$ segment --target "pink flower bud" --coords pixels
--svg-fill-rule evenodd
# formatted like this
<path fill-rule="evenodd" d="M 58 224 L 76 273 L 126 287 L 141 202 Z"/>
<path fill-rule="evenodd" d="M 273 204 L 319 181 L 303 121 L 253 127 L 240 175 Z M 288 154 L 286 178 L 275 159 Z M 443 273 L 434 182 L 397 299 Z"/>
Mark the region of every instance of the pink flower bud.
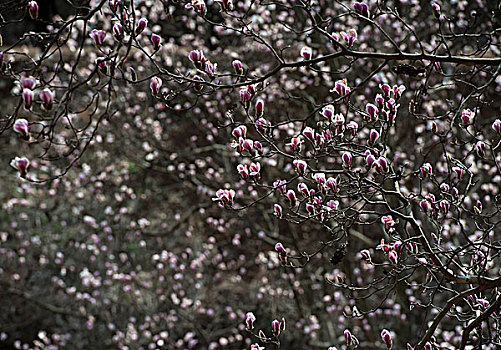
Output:
<path fill-rule="evenodd" d="M 192 0 L 190 4 L 185 5 L 185 8 L 193 8 L 195 12 L 201 16 L 205 16 L 207 12 L 207 10 L 206 5 L 204 0 Z"/>
<path fill-rule="evenodd" d="M 435 18 L 439 19 L 440 17 L 440 7 L 437 3 L 433 3 L 431 4 L 433 15 L 434 13 Z"/>
<path fill-rule="evenodd" d="M 355 29 L 350 29 L 347 34 L 345 31 L 340 32 L 340 34 L 343 39 L 348 47 L 350 47 L 353 45 L 357 38 L 357 33 Z"/>
<path fill-rule="evenodd" d="M 298 137 L 293 137 L 288 145 L 290 146 L 293 152 L 299 152 L 301 147 L 302 142 L 301 139 L 297 138 Z"/>
<path fill-rule="evenodd" d="M 237 167 L 237 170 L 240 176 L 245 180 L 249 177 L 249 171 L 246 165 L 239 164 Z"/>
<path fill-rule="evenodd" d="M 256 116 L 258 117 L 262 117 L 264 113 L 264 101 L 260 99 L 256 102 L 255 106 L 256 112 Z"/>
<path fill-rule="evenodd" d="M 334 92 L 335 92 L 342 96 L 346 95 L 348 87 L 347 86 L 347 81 L 346 79 L 342 79 L 335 82 L 335 87 L 331 90 L 329 91 Z"/>
<path fill-rule="evenodd" d="M 500 119 L 496 119 L 493 123 L 492 125 L 492 129 L 498 133 L 498 135 L 501 135 L 501 121 Z"/>
<path fill-rule="evenodd" d="M 306 47 L 306 46 L 301 49 L 300 53 L 304 60 L 309 61 L 307 60 L 311 60 L 312 56 L 312 49 L 310 47 Z"/>
<path fill-rule="evenodd" d="M 356 2 L 353 5 L 354 10 L 358 13 L 365 17 L 369 17 L 369 14 L 368 5 L 364 3 Z"/>
<path fill-rule="evenodd" d="M 25 89 L 29 89 L 31 90 L 34 88 L 35 84 L 35 79 L 33 78 L 22 78 L 21 81 L 21 88 Z"/>
<path fill-rule="evenodd" d="M 366 106 L 366 111 L 369 115 L 371 120 L 377 120 L 377 115 L 379 112 L 378 108 L 373 104 L 369 103 Z"/>
<path fill-rule="evenodd" d="M 203 88 L 203 84 L 201 83 L 194 83 L 194 89 L 198 91 L 201 91 Z M 193 78 L 193 80 L 201 82 L 205 81 L 200 76 L 196 75 Z"/>
<path fill-rule="evenodd" d="M 330 120 L 334 114 L 335 110 L 335 108 L 333 105 L 329 104 L 329 105 L 323 107 L 321 114 L 328 120 Z"/>
<path fill-rule="evenodd" d="M 474 210 L 476 214 L 480 214 L 482 211 L 482 207 L 483 209 L 481 201 L 477 200 L 475 206 L 474 205 Z"/>
<path fill-rule="evenodd" d="M 234 60 L 232 63 L 233 66 L 236 73 L 236 74 L 241 75 L 244 73 L 244 70 L 242 62 L 239 60 Z"/>
<path fill-rule="evenodd" d="M 389 169 L 388 161 L 383 157 L 379 157 L 376 164 L 377 164 L 377 170 L 382 173 L 388 173 Z"/>
<path fill-rule="evenodd" d="M 159 35 L 152 33 L 150 39 L 153 45 L 154 52 L 155 51 L 157 51 L 160 47 L 161 37 Z"/>
<path fill-rule="evenodd" d="M 273 184 L 274 188 L 279 190 L 282 195 L 285 195 L 286 193 L 286 181 L 284 180 L 275 180 Z"/>
<path fill-rule="evenodd" d="M 441 191 L 447 193 L 449 192 L 450 188 L 450 186 L 448 184 L 444 183 L 443 182 L 440 186 Z"/>
<path fill-rule="evenodd" d="M 345 117 L 341 114 L 336 114 L 332 119 L 332 123 L 337 126 L 342 126 L 345 122 Z M 328 130 L 327 128 L 326 132 L 328 131 L 330 132 L 329 128 Z"/>
<path fill-rule="evenodd" d="M 432 172 L 432 167 L 430 163 L 425 163 L 421 166 L 420 170 L 422 179 L 423 178 L 426 178 L 432 175 L 433 171 Z"/>
<path fill-rule="evenodd" d="M 318 183 L 319 187 L 323 187 L 326 183 L 326 178 L 324 173 L 315 173 L 313 177 L 316 182 Z"/>
<path fill-rule="evenodd" d="M 423 212 L 428 213 L 430 210 L 431 209 L 431 205 L 429 201 L 427 200 L 423 200 L 420 202 L 420 206 L 423 211 Z"/>
<path fill-rule="evenodd" d="M 450 208 L 450 202 L 444 199 L 440 201 L 439 205 L 443 213 L 446 214 L 449 212 Z"/>
<path fill-rule="evenodd" d="M 13 129 L 16 133 L 19 133 L 22 138 L 26 140 L 30 139 L 29 138 L 29 125 L 28 120 L 20 118 L 22 119 L 17 119 L 14 124 Z"/>
<path fill-rule="evenodd" d="M 118 40 L 120 40 L 122 38 L 123 32 L 123 28 L 121 24 L 119 23 L 115 23 L 112 30 L 113 32 L 114 37 Z"/>
<path fill-rule="evenodd" d="M 477 154 L 480 158 L 484 158 L 485 156 L 485 152 L 486 146 L 484 142 L 480 141 L 478 141 L 475 146 L 475 149 Z"/>
<path fill-rule="evenodd" d="M 35 1 L 31 1 L 28 3 L 29 13 L 31 18 L 35 20 L 38 18 L 38 14 L 39 8 L 38 3 Z"/>
<path fill-rule="evenodd" d="M 474 114 L 474 112 L 469 109 L 466 109 L 462 111 L 461 116 L 461 126 L 465 127 L 469 125 L 473 122 Z"/>
<path fill-rule="evenodd" d="M 433 347 L 430 342 L 426 342 L 425 347 L 424 345 L 425 350 L 433 350 Z"/>
<path fill-rule="evenodd" d="M 297 187 L 298 192 L 299 192 L 304 195 L 302 196 L 309 197 L 310 193 L 308 187 L 305 183 L 302 182 L 298 184 Z"/>
<path fill-rule="evenodd" d="M 383 341 L 386 345 L 386 346 L 389 350 L 392 346 L 392 337 L 389 331 L 385 329 L 383 329 L 383 330 L 381 333 L 381 337 Z"/>
<path fill-rule="evenodd" d="M 254 323 L 256 319 L 256 318 L 252 312 L 248 312 L 245 317 L 245 322 L 247 330 L 251 330 L 254 329 Z"/>
<path fill-rule="evenodd" d="M 352 157 L 351 153 L 347 152 L 345 152 L 344 154 L 343 152 L 342 158 L 343 166 L 347 168 L 350 168 L 352 163 Z"/>
<path fill-rule="evenodd" d="M 369 170 L 373 166 L 376 161 L 376 159 L 374 155 L 370 154 L 366 156 L 366 168 Z"/>
<path fill-rule="evenodd" d="M 282 318 L 280 322 L 280 332 L 286 331 L 285 330 L 285 318 Z"/>
<path fill-rule="evenodd" d="M 304 175 L 307 169 L 307 164 L 305 161 L 299 160 L 295 160 L 294 159 L 293 164 L 297 171 L 300 175 Z"/>
<path fill-rule="evenodd" d="M 254 177 L 259 180 L 260 176 L 260 173 L 261 167 L 259 162 L 255 162 L 257 163 L 251 163 L 249 167 L 249 171 L 250 171 L 249 175 L 253 177 Z"/>
<path fill-rule="evenodd" d="M 102 46 L 104 42 L 105 36 L 106 38 L 106 32 L 103 30 L 101 30 L 93 29 L 90 35 L 94 41 L 97 46 Z"/>
<path fill-rule="evenodd" d="M 245 139 L 242 144 L 242 148 L 247 151 L 252 155 L 253 155 L 255 151 L 254 148 L 254 142 L 250 139 Z"/>
<path fill-rule="evenodd" d="M 109 4 L 110 8 L 112 11 L 112 12 L 116 12 L 117 9 L 119 5 L 120 1 L 121 0 L 109 0 Z"/>
<path fill-rule="evenodd" d="M 391 263 L 395 265 L 398 263 L 398 255 L 396 251 L 395 250 L 391 250 L 388 254 L 388 258 Z"/>
<path fill-rule="evenodd" d="M 352 334 L 351 333 L 347 328 L 344 332 L 345 342 L 346 340 L 346 345 L 349 346 L 352 344 L 353 338 Z"/>
<path fill-rule="evenodd" d="M 197 68 L 201 70 L 203 70 L 205 67 L 206 59 L 203 52 L 200 50 L 192 50 L 189 54 L 189 58 L 195 66 Z"/>
<path fill-rule="evenodd" d="M 361 255 L 363 259 L 367 260 L 369 263 L 371 260 L 371 256 L 369 250 L 365 249 L 360 252 L 360 256 Z"/>
<path fill-rule="evenodd" d="M 356 122 L 352 121 L 348 123 L 346 127 L 350 132 L 353 135 L 351 136 L 355 136 L 357 134 L 358 128 L 358 124 Z"/>
<path fill-rule="evenodd" d="M 271 123 L 265 119 L 264 118 L 260 118 L 255 121 L 255 125 L 257 130 L 262 133 L 266 133 L 270 127 L 271 125 Z"/>
<path fill-rule="evenodd" d="M 246 137 L 247 127 L 244 125 L 240 125 L 232 131 L 232 135 L 237 139 L 241 137 L 244 138 Z"/>
<path fill-rule="evenodd" d="M 286 251 L 282 243 L 279 242 L 275 244 L 275 251 L 276 251 L 280 254 L 286 254 Z"/>
<path fill-rule="evenodd" d="M 240 94 L 241 102 L 246 109 L 249 105 L 252 97 L 248 89 L 246 88 L 241 88 L 240 90 Z"/>
<path fill-rule="evenodd" d="M 459 180 L 461 180 L 463 177 L 465 172 L 463 168 L 458 166 L 454 166 L 453 168 L 452 166 L 452 171 L 456 174 Z"/>
<path fill-rule="evenodd" d="M 313 142 L 315 141 L 315 131 L 310 127 L 305 127 L 303 131 L 303 135 L 308 139 Z"/>
<path fill-rule="evenodd" d="M 380 136 L 378 131 L 373 129 L 374 130 L 370 130 L 369 137 L 369 145 L 374 145 L 379 138 L 379 136 Z"/>
<path fill-rule="evenodd" d="M 221 189 L 216 192 L 216 197 L 211 199 L 214 201 L 218 201 L 222 206 L 227 207 L 232 207 L 234 202 L 235 191 L 231 189 L 230 190 L 222 189 Z"/>
<path fill-rule="evenodd" d="M 389 99 L 390 95 L 391 87 L 387 84 L 380 84 L 380 89 L 382 90 L 384 99 L 387 100 Z"/>
<path fill-rule="evenodd" d="M 402 94 L 405 90 L 406 89 L 404 85 L 394 85 L 392 90 L 394 95 L 395 100 L 397 101 L 401 98 Z"/>
<path fill-rule="evenodd" d="M 376 104 L 380 110 L 381 109 L 384 107 L 384 99 L 382 95 L 381 94 L 377 94 L 375 100 Z"/>
<path fill-rule="evenodd" d="M 331 190 L 335 193 L 338 191 L 338 185 L 336 179 L 329 177 L 326 181 L 325 185 Z"/>
<path fill-rule="evenodd" d="M 150 88 L 152 92 L 152 95 L 156 96 L 159 92 L 162 85 L 162 80 L 158 77 L 152 77 L 150 80 Z"/>
<path fill-rule="evenodd" d="M 272 330 L 273 334 L 277 337 L 280 335 L 280 322 L 277 320 L 273 320 L 272 323 Z"/>
<path fill-rule="evenodd" d="M 310 215 L 314 215 L 315 213 L 315 208 L 312 204 L 308 203 L 306 203 L 306 210 Z"/>
<path fill-rule="evenodd" d="M 283 211 L 281 206 L 278 204 L 274 204 L 274 215 L 278 217 L 280 219 L 281 219 L 283 215 Z"/>
<path fill-rule="evenodd" d="M 290 206 L 293 207 L 295 207 L 297 204 L 297 198 L 295 193 L 294 190 L 290 189 L 287 193 L 287 196 L 290 202 Z"/>
<path fill-rule="evenodd" d="M 459 196 L 459 192 L 457 188 L 455 187 L 453 187 L 451 191 L 452 195 L 454 198 L 458 198 Z"/>
<path fill-rule="evenodd" d="M 53 95 L 52 91 L 47 88 L 40 92 L 40 96 L 45 110 L 51 110 L 53 105 Z"/>
<path fill-rule="evenodd" d="M 135 34 L 138 35 L 142 33 L 146 27 L 148 23 L 147 19 L 143 18 L 141 18 L 138 22 L 136 27 Z"/>
<path fill-rule="evenodd" d="M 24 157 L 16 157 L 11 161 L 10 165 L 16 169 L 17 169 L 21 178 L 25 178 L 27 175 L 27 170 L 29 166 L 29 162 L 30 163 L 28 159 Z"/>
<path fill-rule="evenodd" d="M 34 95 L 33 91 L 30 89 L 27 88 L 23 89 L 23 94 L 22 94 L 24 102 L 24 105 L 25 109 L 30 110 L 32 106 Z"/>

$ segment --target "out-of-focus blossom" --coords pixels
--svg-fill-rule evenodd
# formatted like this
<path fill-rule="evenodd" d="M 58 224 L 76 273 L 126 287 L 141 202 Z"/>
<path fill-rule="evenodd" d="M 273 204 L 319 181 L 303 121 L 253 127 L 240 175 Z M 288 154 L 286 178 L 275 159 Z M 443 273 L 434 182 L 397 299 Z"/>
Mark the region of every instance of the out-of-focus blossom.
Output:
<path fill-rule="evenodd" d="M 358 2 L 354 2 L 353 7 L 355 11 L 365 17 L 369 17 L 369 12 L 368 5 L 365 3 Z"/>
<path fill-rule="evenodd" d="M 162 85 L 162 80 L 158 77 L 152 77 L 150 80 L 150 88 L 154 96 L 158 95 L 159 92 Z"/>

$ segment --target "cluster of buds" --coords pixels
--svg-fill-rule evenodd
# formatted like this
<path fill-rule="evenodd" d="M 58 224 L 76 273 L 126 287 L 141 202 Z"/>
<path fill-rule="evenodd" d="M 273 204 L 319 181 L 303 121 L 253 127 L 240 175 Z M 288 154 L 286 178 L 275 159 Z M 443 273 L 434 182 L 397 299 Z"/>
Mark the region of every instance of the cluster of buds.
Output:
<path fill-rule="evenodd" d="M 234 6 L 233 5 L 233 1 L 231 0 L 214 0 L 214 2 L 219 3 L 221 6 L 222 11 L 224 12 L 233 10 Z"/>
<path fill-rule="evenodd" d="M 216 192 L 216 197 L 212 198 L 213 201 L 217 201 L 220 204 L 225 207 L 232 207 L 234 202 L 235 192 L 233 189 L 228 190 L 224 189 L 221 189 Z"/>
<path fill-rule="evenodd" d="M 30 163 L 28 159 L 24 157 L 16 157 L 11 161 L 10 165 L 14 168 L 17 169 L 21 178 L 26 178 L 27 174 L 27 170 L 29 166 Z"/>
<path fill-rule="evenodd" d="M 332 35 L 333 39 L 338 42 L 339 42 L 339 35 L 342 36 L 341 37 L 344 41 L 347 47 L 352 47 L 357 38 L 357 33 L 355 29 L 350 29 L 347 33 L 343 31 L 341 31 L 338 36 L 335 32 Z"/>
<path fill-rule="evenodd" d="M 242 104 L 246 109 L 249 108 L 251 99 L 255 95 L 256 91 L 254 85 L 249 85 L 249 86 L 241 88 L 240 91 L 240 99 Z M 263 108 L 264 110 L 264 106 L 263 104 Z"/>
<path fill-rule="evenodd" d="M 263 149 L 262 145 L 259 141 L 255 141 L 246 138 L 247 128 L 245 125 L 241 125 L 235 129 L 231 132 L 235 139 L 232 142 L 231 146 L 236 149 L 238 153 L 242 153 L 246 150 L 250 155 L 255 156 L 262 153 Z"/>
<path fill-rule="evenodd" d="M 287 261 L 287 253 L 283 245 L 280 242 L 275 244 L 275 250 L 279 255 L 279 259 L 282 265 L 286 265 Z"/>
<path fill-rule="evenodd" d="M 422 210 L 425 214 L 429 215 L 433 218 L 437 218 L 438 216 L 439 211 L 440 207 L 440 203 L 436 201 L 435 195 L 434 195 L 430 193 L 426 195 L 424 199 L 420 201 L 419 205 Z"/>
<path fill-rule="evenodd" d="M 191 3 L 188 4 L 184 7 L 189 9 L 192 8 L 198 15 L 202 16 L 205 16 L 207 12 L 207 10 L 206 5 L 204 0 L 192 0 Z"/>
<path fill-rule="evenodd" d="M 272 332 L 274 336 L 274 337 L 278 337 L 285 329 L 285 320 L 283 317 L 281 321 L 276 320 L 272 321 Z"/>
<path fill-rule="evenodd" d="M 376 248 L 376 250 L 383 250 L 384 253 L 386 253 L 390 262 L 395 265 L 398 263 L 398 252 L 401 250 L 402 246 L 402 242 L 400 241 L 393 242 L 389 244 L 385 244 L 383 238 L 380 243 Z"/>
<path fill-rule="evenodd" d="M 14 131 L 19 134 L 21 138 L 25 140 L 29 140 L 30 137 L 29 132 L 29 123 L 26 119 L 20 118 L 15 121 L 13 128 Z"/>
<path fill-rule="evenodd" d="M 103 30 L 92 29 L 90 36 L 93 39 L 96 46 L 102 46 L 106 37 L 106 32 Z"/>
<path fill-rule="evenodd" d="M 387 349 L 391 349 L 393 344 L 392 339 L 392 337 L 389 331 L 385 329 L 383 329 L 381 333 L 381 337 L 387 348 Z"/>
<path fill-rule="evenodd" d="M 329 91 L 331 92 L 335 92 L 341 96 L 341 97 L 345 97 L 345 103 L 347 103 L 349 99 L 349 94 L 351 91 L 347 84 L 347 80 L 346 79 L 342 79 L 335 82 L 335 84 L 334 88 Z"/>
<path fill-rule="evenodd" d="M 206 58 L 202 50 L 192 50 L 189 54 L 189 58 L 192 62 L 196 68 L 206 73 L 211 79 L 214 77 L 217 66 L 217 64 L 214 64 Z"/>
<path fill-rule="evenodd" d="M 369 9 L 367 4 L 366 3 L 354 2 L 353 7 L 355 11 L 356 12 L 365 17 L 369 17 Z"/>
<path fill-rule="evenodd" d="M 261 168 L 260 163 L 256 162 L 258 163 L 251 163 L 248 168 L 247 165 L 240 164 L 237 166 L 237 170 L 240 176 L 245 180 L 246 180 L 250 177 L 256 179 L 254 180 L 259 180 L 261 176 L 260 174 Z"/>
<path fill-rule="evenodd" d="M 277 218 L 281 219 L 283 216 L 283 211 L 282 207 L 278 204 L 274 204 L 274 214 Z"/>

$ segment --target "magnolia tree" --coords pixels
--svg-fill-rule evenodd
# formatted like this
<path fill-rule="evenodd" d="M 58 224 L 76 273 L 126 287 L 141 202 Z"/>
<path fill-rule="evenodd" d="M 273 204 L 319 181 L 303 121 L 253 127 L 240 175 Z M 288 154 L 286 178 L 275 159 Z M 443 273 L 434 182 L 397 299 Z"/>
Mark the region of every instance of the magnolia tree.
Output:
<path fill-rule="evenodd" d="M 95 0 L 69 3 L 64 9 L 35 0 L 0 4 L 2 113 L 0 131 L 4 166 L 1 170 L 0 273 L 1 295 L 0 342 L 17 349 L 295 349 L 494 349 L 501 346 L 501 199 L 498 188 L 501 181 L 501 68 L 499 30 L 501 8 L 493 1 L 311 1 Z"/>

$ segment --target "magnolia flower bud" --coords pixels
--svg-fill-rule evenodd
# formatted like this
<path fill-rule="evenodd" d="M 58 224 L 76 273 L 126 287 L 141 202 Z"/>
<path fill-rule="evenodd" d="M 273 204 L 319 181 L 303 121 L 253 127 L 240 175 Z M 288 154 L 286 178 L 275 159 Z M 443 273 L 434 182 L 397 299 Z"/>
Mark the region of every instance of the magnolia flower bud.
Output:
<path fill-rule="evenodd" d="M 426 163 L 421 166 L 420 170 L 422 178 L 426 178 L 432 175 L 433 171 L 432 172 L 432 167 L 430 163 Z"/>
<path fill-rule="evenodd" d="M 352 157 L 351 153 L 347 152 L 345 152 L 344 154 L 343 152 L 342 158 L 343 166 L 347 168 L 350 168 L 352 163 Z"/>
<path fill-rule="evenodd" d="M 383 341 L 386 345 L 386 346 L 389 350 L 392 346 L 392 337 L 389 331 L 385 329 L 383 329 L 383 330 L 381 333 L 381 337 Z"/>
<path fill-rule="evenodd" d="M 245 322 L 247 330 L 251 330 L 254 329 L 254 323 L 256 319 L 256 318 L 252 312 L 248 312 L 245 317 Z"/>
<path fill-rule="evenodd" d="M 361 255 L 363 259 L 367 260 L 369 263 L 371 260 L 371 256 L 369 250 L 365 249 L 361 251 L 360 254 Z"/>
<path fill-rule="evenodd" d="M 312 56 L 312 49 L 310 47 L 306 47 L 306 46 L 301 49 L 300 53 L 304 60 L 309 61 L 307 60 L 311 60 Z"/>
<path fill-rule="evenodd" d="M 20 135 L 23 139 L 28 140 L 29 138 L 29 124 L 27 120 L 22 118 L 15 121 L 13 128 L 15 132 L 20 134 Z"/>
<path fill-rule="evenodd" d="M 351 333 L 347 328 L 344 332 L 345 342 L 346 340 L 346 345 L 349 346 L 352 344 L 353 338 L 352 334 Z"/>
<path fill-rule="evenodd" d="M 313 142 L 315 141 L 315 131 L 310 127 L 305 127 L 303 131 L 303 135 L 308 139 Z"/>
<path fill-rule="evenodd" d="M 30 163 L 28 159 L 24 157 L 16 157 L 11 161 L 10 165 L 19 171 L 19 174 L 21 178 L 25 178 L 27 175 L 27 170 L 29 166 L 29 162 Z"/>
<path fill-rule="evenodd" d="M 25 109 L 30 110 L 32 106 L 34 95 L 33 91 L 27 88 L 25 89 L 23 89 L 23 94 L 22 94 L 24 102 L 24 105 Z"/>
<path fill-rule="evenodd" d="M 244 180 L 248 179 L 249 175 L 249 171 L 246 165 L 239 164 L 237 167 L 237 170 L 239 174 Z"/>
<path fill-rule="evenodd" d="M 255 106 L 256 114 L 257 117 L 262 117 L 264 113 L 264 101 L 260 99 L 256 102 Z"/>
<path fill-rule="evenodd" d="M 354 10 L 358 13 L 365 17 L 369 17 L 369 14 L 368 5 L 364 3 L 356 2 L 353 5 Z"/>
<path fill-rule="evenodd" d="M 478 141 L 475 146 L 475 149 L 477 154 L 480 158 L 484 158 L 485 156 L 485 152 L 486 146 L 484 142 L 480 141 Z"/>
<path fill-rule="evenodd" d="M 135 31 L 136 35 L 138 35 L 143 32 L 146 27 L 148 23 L 147 19 L 143 18 L 142 18 L 138 21 L 137 26 Z"/>
<path fill-rule="evenodd" d="M 304 175 L 307 169 L 307 164 L 305 161 L 299 160 L 295 160 L 294 159 L 293 164 L 297 171 L 300 175 Z"/>
<path fill-rule="evenodd" d="M 281 331 L 280 328 L 280 322 L 277 320 L 273 320 L 272 323 L 272 330 L 273 334 L 277 337 L 279 336 Z"/>
<path fill-rule="evenodd" d="M 492 129 L 498 133 L 498 135 L 501 135 L 501 121 L 500 119 L 496 119 L 493 123 L 492 125 Z"/>
<path fill-rule="evenodd" d="M 150 80 L 150 88 L 152 92 L 152 93 L 155 97 L 159 92 L 163 82 L 162 81 L 159 77 L 152 77 Z"/>
<path fill-rule="evenodd" d="M 252 97 L 248 89 L 246 88 L 241 88 L 240 90 L 240 94 L 241 102 L 246 109 L 249 105 Z"/>
<path fill-rule="evenodd" d="M 297 204 L 297 198 L 295 193 L 294 190 L 290 189 L 287 193 L 287 196 L 290 202 L 290 206 L 293 207 L 295 207 Z"/>
<path fill-rule="evenodd" d="M 378 108 L 373 104 L 369 103 L 366 106 L 366 111 L 369 115 L 371 120 L 377 120 L 377 115 L 379 112 Z"/>
<path fill-rule="evenodd" d="M 38 3 L 35 1 L 30 1 L 28 4 L 30 17 L 35 20 L 38 18 L 38 14 L 39 8 Z"/>
<path fill-rule="evenodd" d="M 53 106 L 53 92 L 47 88 L 40 92 L 40 96 L 45 110 L 51 110 Z"/>
<path fill-rule="evenodd" d="M 33 90 L 33 89 L 35 85 L 35 79 L 33 78 L 22 78 L 20 84 L 21 82 L 21 88 L 26 89 L 28 89 Z"/>
<path fill-rule="evenodd" d="M 161 38 L 159 35 L 152 33 L 150 39 L 153 45 L 153 47 L 154 51 L 155 51 L 159 50 L 160 46 Z"/>
<path fill-rule="evenodd" d="M 358 128 L 358 124 L 356 122 L 352 121 L 346 125 L 346 127 L 350 132 L 353 135 L 351 136 L 355 136 L 357 134 Z"/>
<path fill-rule="evenodd" d="M 369 145 L 374 145 L 379 138 L 379 132 L 376 130 L 370 130 L 369 137 Z"/>
<path fill-rule="evenodd" d="M 440 208 L 444 214 L 447 214 L 449 212 L 450 208 L 450 202 L 444 199 L 442 200 L 441 200 L 439 204 Z"/>
<path fill-rule="evenodd" d="M 121 24 L 119 23 L 115 23 L 112 30 L 113 32 L 114 37 L 118 40 L 120 40 L 122 38 L 123 32 L 123 28 Z"/>
<path fill-rule="evenodd" d="M 278 204 L 274 204 L 274 215 L 278 217 L 280 219 L 281 219 L 283 215 L 283 211 L 281 206 Z"/>
<path fill-rule="evenodd" d="M 396 251 L 395 250 L 391 250 L 388 254 L 388 258 L 391 263 L 395 265 L 398 263 L 398 255 Z"/>
<path fill-rule="evenodd" d="M 440 7 L 437 3 L 433 3 L 431 4 L 433 15 L 434 13 L 435 18 L 439 19 L 440 17 Z"/>
<path fill-rule="evenodd" d="M 232 63 L 233 66 L 236 73 L 236 74 L 241 75 L 244 73 L 244 70 L 242 62 L 239 60 L 234 60 Z"/>
<path fill-rule="evenodd" d="M 93 29 L 90 35 L 91 37 L 94 41 L 97 47 L 98 46 L 102 46 L 104 42 L 106 36 L 106 32 L 103 30 L 101 30 Z"/>
<path fill-rule="evenodd" d="M 430 210 L 431 209 L 431 205 L 429 201 L 427 200 L 423 200 L 420 202 L 420 206 L 423 211 L 423 212 L 428 213 Z"/>

